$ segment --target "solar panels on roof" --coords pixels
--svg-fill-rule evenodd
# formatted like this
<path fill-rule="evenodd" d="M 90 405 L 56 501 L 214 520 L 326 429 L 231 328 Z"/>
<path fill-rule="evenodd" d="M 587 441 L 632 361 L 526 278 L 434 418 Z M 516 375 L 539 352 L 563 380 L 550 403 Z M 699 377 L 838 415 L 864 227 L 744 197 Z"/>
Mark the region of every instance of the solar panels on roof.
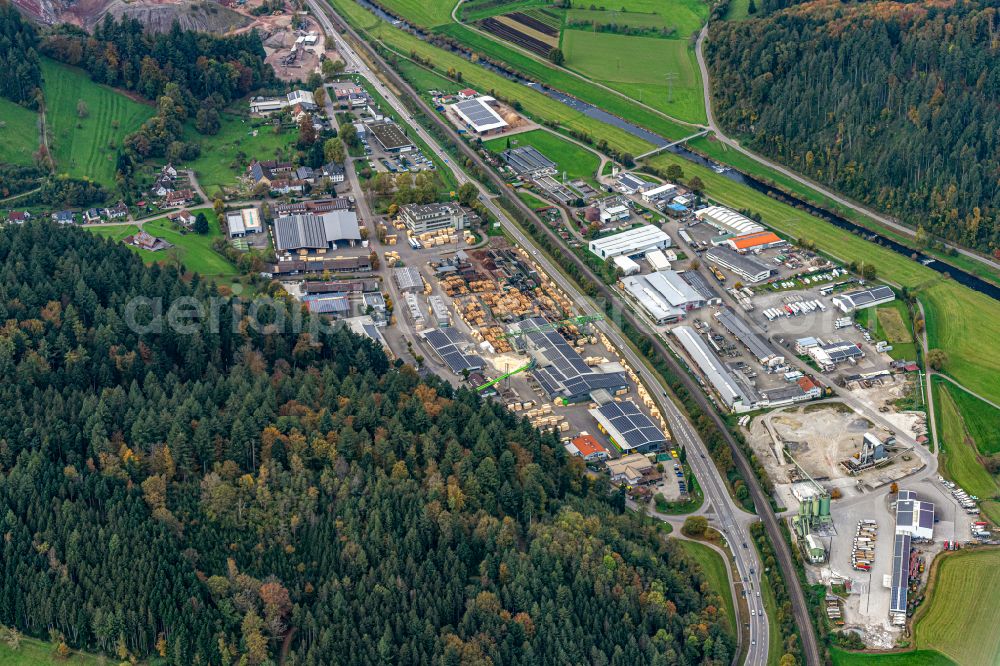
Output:
<path fill-rule="evenodd" d="M 909 562 L 911 543 L 911 538 L 909 534 L 896 534 L 894 543 L 892 569 L 890 613 L 906 613 L 907 607 L 907 601 L 909 566 Z"/>
<path fill-rule="evenodd" d="M 524 146 L 503 151 L 502 156 L 505 161 L 518 175 L 532 174 L 536 172 L 549 171 L 554 171 L 556 166 L 554 162 L 546 157 L 536 149 L 530 146 Z"/>
<path fill-rule="evenodd" d="M 504 127 L 508 125 L 493 109 L 489 107 L 484 98 L 477 98 L 461 101 L 454 105 L 456 111 L 462 119 L 466 121 L 476 132 L 483 132 Z"/>
<path fill-rule="evenodd" d="M 611 402 L 590 411 L 595 415 L 618 445 L 626 452 L 634 450 L 648 450 L 659 446 L 666 442 L 666 436 L 654 423 L 649 417 L 642 413 L 636 405 L 630 401 L 624 402 Z"/>
<path fill-rule="evenodd" d="M 481 370 L 483 366 L 483 359 L 473 354 L 467 354 L 462 350 L 471 343 L 457 330 L 452 328 L 432 329 L 424 332 L 423 336 L 439 356 L 455 374 L 460 374 L 464 371 L 472 371 Z"/>

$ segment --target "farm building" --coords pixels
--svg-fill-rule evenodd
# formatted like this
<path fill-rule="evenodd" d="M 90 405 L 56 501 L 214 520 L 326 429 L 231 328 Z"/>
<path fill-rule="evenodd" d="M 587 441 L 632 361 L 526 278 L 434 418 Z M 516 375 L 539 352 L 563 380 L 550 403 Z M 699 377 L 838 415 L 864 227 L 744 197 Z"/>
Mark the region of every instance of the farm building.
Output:
<path fill-rule="evenodd" d="M 847 293 L 836 296 L 833 300 L 834 304 L 844 313 L 849 313 L 855 310 L 868 308 L 890 302 L 895 299 L 894 293 L 890 287 L 886 286 L 879 286 L 871 289 L 861 290 Z"/>
<path fill-rule="evenodd" d="M 762 231 L 760 232 L 745 234 L 731 238 L 726 242 L 730 247 L 740 253 L 753 252 L 759 252 L 766 249 L 787 245 L 788 243 L 772 232 L 768 231 Z"/>
<path fill-rule="evenodd" d="M 468 214 L 458 203 L 449 202 L 447 203 L 421 204 L 408 204 L 401 207 L 400 212 L 400 217 L 410 231 L 416 234 L 437 231 L 448 228 L 460 230 L 465 229 L 468 225 Z"/>
<path fill-rule="evenodd" d="M 764 228 L 752 220 L 736 212 L 722 206 L 710 206 L 695 212 L 695 216 L 700 220 L 706 222 L 725 233 L 732 233 L 737 236 L 762 232 Z"/>
<path fill-rule="evenodd" d="M 753 388 L 738 381 L 736 376 L 725 366 L 693 328 L 682 324 L 671 329 L 671 333 L 678 339 L 688 355 L 706 378 L 727 408 L 733 412 L 749 411 L 757 405 L 759 398 Z"/>
<path fill-rule="evenodd" d="M 629 256 L 643 254 L 652 250 L 668 248 L 672 243 L 670 237 L 658 227 L 651 225 L 645 225 L 620 233 L 590 241 L 589 246 L 589 251 L 602 259 L 606 259 L 620 255 Z"/>
<path fill-rule="evenodd" d="M 680 321 L 687 312 L 702 307 L 706 301 L 675 271 L 666 270 L 643 275 L 628 277 L 622 280 L 626 294 L 638 304 L 656 323 L 661 325 Z"/>
<path fill-rule="evenodd" d="M 556 173 L 556 164 L 530 145 L 504 150 L 501 156 L 510 168 L 520 177 L 533 178 L 545 175 L 551 175 Z"/>
<path fill-rule="evenodd" d="M 260 213 L 257 208 L 252 207 L 226 213 L 226 220 L 230 238 L 240 238 L 252 233 L 260 233 L 263 229 L 260 217 Z"/>
<path fill-rule="evenodd" d="M 371 134 L 384 151 L 390 153 L 402 153 L 409 152 L 415 149 L 415 146 L 411 140 L 407 138 L 400 126 L 393 122 L 389 121 L 369 123 L 367 127 Z"/>
<path fill-rule="evenodd" d="M 730 248 L 719 246 L 709 250 L 704 254 L 705 261 L 730 270 L 747 282 L 756 283 L 766 279 L 772 274 L 772 269 L 765 264 L 753 258 L 739 254 Z"/>
<path fill-rule="evenodd" d="M 277 252 L 336 249 L 340 243 L 351 247 L 362 239 L 356 214 L 351 211 L 332 211 L 324 214 L 297 214 L 276 219 L 274 223 L 274 245 Z"/>
<path fill-rule="evenodd" d="M 533 317 L 510 325 L 510 331 L 515 333 L 521 331 L 520 336 L 528 353 L 537 362 L 532 374 L 550 397 L 568 402 L 577 402 L 590 398 L 591 394 L 601 389 L 614 393 L 627 388 L 627 380 L 624 372 L 616 368 L 607 372 L 598 367 L 590 367 L 569 344 L 558 331 L 551 330 L 543 318 Z"/>
<path fill-rule="evenodd" d="M 490 105 L 494 98 L 485 96 L 461 101 L 451 106 L 455 112 L 467 127 L 477 134 L 486 135 L 498 132 L 509 125 Z"/>
<path fill-rule="evenodd" d="M 661 449 L 667 444 L 668 438 L 661 429 L 630 400 L 622 402 L 610 402 L 588 411 L 596 420 L 601 431 L 608 435 L 612 443 L 626 455 L 634 453 L 647 453 Z"/>

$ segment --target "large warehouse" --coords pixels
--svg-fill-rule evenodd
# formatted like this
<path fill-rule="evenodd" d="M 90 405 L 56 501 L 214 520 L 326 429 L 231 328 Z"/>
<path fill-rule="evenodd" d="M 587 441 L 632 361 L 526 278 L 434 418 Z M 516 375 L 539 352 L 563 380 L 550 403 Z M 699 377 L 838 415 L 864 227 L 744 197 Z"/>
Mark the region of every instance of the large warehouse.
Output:
<path fill-rule="evenodd" d="M 736 212 L 722 206 L 709 206 L 695 212 L 696 219 L 706 222 L 725 233 L 731 233 L 737 236 L 762 232 L 764 228 L 752 220 Z"/>
<path fill-rule="evenodd" d="M 759 232 L 741 235 L 727 240 L 727 244 L 733 249 L 740 253 L 753 252 L 757 253 L 766 249 L 787 245 L 788 243 L 772 232 L 768 231 Z"/>
<path fill-rule="evenodd" d="M 834 303 L 843 313 L 849 313 L 855 310 L 868 308 L 893 301 L 895 297 L 893 290 L 887 286 L 879 286 L 871 289 L 860 290 L 839 295 L 833 298 Z"/>
<path fill-rule="evenodd" d="M 368 124 L 367 128 L 384 151 L 390 153 L 404 153 L 415 149 L 415 145 L 405 134 L 399 125 L 391 121 L 385 121 Z"/>
<path fill-rule="evenodd" d="M 511 325 L 510 332 L 526 331 L 519 336 L 529 353 L 537 362 L 532 374 L 551 398 L 574 402 L 590 399 L 591 393 L 603 389 L 612 394 L 628 387 L 625 373 L 620 370 L 604 372 L 599 368 L 588 366 L 557 330 L 552 330 L 547 321 L 540 317 L 533 317 Z"/>
<path fill-rule="evenodd" d="M 889 613 L 892 624 L 905 625 L 907 616 L 907 600 L 909 584 L 911 544 L 913 540 L 932 540 L 935 508 L 932 503 L 917 500 L 915 491 L 900 490 L 896 501 L 896 524 L 892 564 L 890 609 Z"/>
<path fill-rule="evenodd" d="M 606 259 L 621 255 L 632 256 L 643 254 L 650 251 L 669 247 L 672 243 L 670 237 L 658 227 L 653 225 L 645 225 L 620 233 L 590 241 L 589 246 L 589 251 L 602 259 Z"/>
<path fill-rule="evenodd" d="M 665 448 L 668 439 L 661 429 L 631 401 L 623 402 L 610 402 L 588 411 L 597 422 L 601 431 L 608 435 L 612 443 L 625 455 L 636 453 L 647 453 Z"/>
<path fill-rule="evenodd" d="M 730 270 L 747 282 L 752 284 L 765 280 L 771 275 L 772 271 L 770 267 L 754 258 L 739 254 L 728 247 L 713 247 L 704 254 L 705 261 Z"/>
<path fill-rule="evenodd" d="M 726 406 L 731 412 L 742 412 L 752 410 L 760 400 L 751 387 L 742 385 L 733 374 L 712 351 L 697 332 L 689 326 L 683 325 L 671 328 L 671 333 L 675 336 Z"/>
<path fill-rule="evenodd" d="M 784 363 L 784 356 L 780 353 L 763 337 L 750 329 L 746 322 L 731 308 L 723 307 L 715 315 L 720 324 L 748 349 L 762 366 L 769 367 L 780 365 Z"/>
<path fill-rule="evenodd" d="M 310 214 L 292 215 L 276 219 L 274 223 L 274 240 L 275 250 L 279 252 L 292 251 L 336 249 L 340 243 L 352 247 L 362 239 L 356 214 L 352 211 L 331 211 L 320 215 Z"/>
<path fill-rule="evenodd" d="M 531 178 L 546 175 L 556 174 L 556 164 L 545 156 L 532 146 L 524 146 L 503 151 L 501 155 L 503 159 L 514 172 L 520 177 Z"/>
<path fill-rule="evenodd" d="M 681 321 L 687 312 L 702 307 L 705 302 L 699 293 L 679 276 L 676 271 L 666 270 L 643 275 L 637 275 L 623 278 L 622 283 L 627 295 L 637 303 L 656 323 L 661 325 Z"/>
<path fill-rule="evenodd" d="M 435 352 L 449 367 L 456 375 L 460 375 L 464 372 L 473 372 L 482 370 L 484 366 L 482 358 L 474 354 L 466 353 L 466 349 L 476 349 L 472 342 L 456 329 L 452 328 L 443 328 L 441 329 L 431 329 L 422 333 L 423 337 L 433 348 Z"/>
<path fill-rule="evenodd" d="M 490 134 L 507 127 L 508 123 L 500 117 L 489 103 L 496 101 L 491 97 L 478 97 L 473 99 L 463 100 L 451 106 L 467 128 L 480 135 Z"/>

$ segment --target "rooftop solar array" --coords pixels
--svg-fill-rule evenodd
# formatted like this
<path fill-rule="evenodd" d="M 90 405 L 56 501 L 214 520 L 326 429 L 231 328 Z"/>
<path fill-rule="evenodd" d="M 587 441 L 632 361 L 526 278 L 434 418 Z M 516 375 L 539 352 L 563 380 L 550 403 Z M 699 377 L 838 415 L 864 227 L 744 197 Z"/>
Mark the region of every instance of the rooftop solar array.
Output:
<path fill-rule="evenodd" d="M 554 170 L 556 166 L 554 162 L 546 157 L 536 149 L 530 146 L 526 146 L 506 150 L 502 153 L 502 157 L 513 170 L 519 175 L 546 170 Z"/>
<path fill-rule="evenodd" d="M 393 269 L 393 275 L 400 289 L 404 291 L 411 289 L 423 289 L 423 281 L 417 268 L 408 266 L 406 267 L 398 267 Z"/>
<path fill-rule="evenodd" d="M 481 370 L 483 366 L 483 360 L 477 355 L 467 354 L 461 351 L 471 343 L 457 330 L 452 328 L 432 329 L 424 332 L 424 337 L 442 360 L 446 363 L 453 372 L 460 374 L 465 370 L 472 371 Z"/>
<path fill-rule="evenodd" d="M 780 356 L 772 346 L 761 336 L 749 329 L 745 322 L 729 307 L 724 307 L 715 315 L 719 321 L 737 340 L 741 341 L 762 364 L 770 359 Z"/>
<path fill-rule="evenodd" d="M 873 303 L 887 299 L 894 299 L 894 294 L 891 288 L 887 286 L 879 286 L 872 289 L 857 291 L 844 294 L 838 298 L 847 300 L 856 308 L 863 308 Z"/>
<path fill-rule="evenodd" d="M 343 296 L 336 296 L 332 297 L 326 297 L 311 299 L 307 301 L 309 310 L 314 313 L 333 314 L 341 314 L 350 312 L 350 306 L 348 298 Z"/>
<path fill-rule="evenodd" d="M 627 451 L 665 442 L 667 437 L 653 422 L 650 418 L 641 412 L 632 401 L 625 402 L 611 402 L 601 406 L 596 410 L 606 421 L 606 426 L 610 424 L 609 432 L 620 446 Z"/>
<path fill-rule="evenodd" d="M 628 385 L 623 372 L 604 373 L 589 367 L 557 330 L 552 330 L 549 324 L 543 318 L 534 317 L 517 323 L 512 328 L 516 330 L 529 330 L 523 336 L 528 347 L 534 351 L 539 364 L 532 373 L 551 397 L 560 396 L 570 399 L 580 398 L 597 389 L 607 389 L 613 392 Z"/>
<path fill-rule="evenodd" d="M 891 590 L 890 613 L 905 613 L 907 609 L 907 600 L 911 538 L 909 534 L 896 534 L 893 552 Z"/>
<path fill-rule="evenodd" d="M 481 97 L 475 99 L 462 101 L 455 104 L 455 108 L 466 121 L 470 124 L 478 131 L 484 131 L 506 126 L 507 124 L 492 108 L 491 109 Z"/>
<path fill-rule="evenodd" d="M 863 351 L 856 344 L 847 342 L 837 342 L 819 346 L 830 358 L 835 363 L 839 363 L 855 357 L 863 356 Z"/>

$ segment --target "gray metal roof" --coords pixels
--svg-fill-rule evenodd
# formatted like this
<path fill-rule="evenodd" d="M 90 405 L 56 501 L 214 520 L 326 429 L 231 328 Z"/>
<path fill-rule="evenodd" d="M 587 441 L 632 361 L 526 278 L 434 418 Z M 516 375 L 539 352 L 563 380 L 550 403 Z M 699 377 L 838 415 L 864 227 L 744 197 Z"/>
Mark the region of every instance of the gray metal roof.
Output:
<path fill-rule="evenodd" d="M 894 294 L 891 288 L 887 286 L 879 286 L 874 288 L 846 293 L 839 296 L 840 299 L 848 300 L 854 308 L 863 308 L 879 301 L 887 299 L 891 300 L 894 299 Z"/>
<path fill-rule="evenodd" d="M 742 255 L 727 247 L 719 246 L 708 250 L 705 254 L 705 261 L 714 262 L 746 276 L 753 276 L 765 272 L 769 274 L 772 270 L 771 267 L 758 260 L 746 255 Z"/>
<path fill-rule="evenodd" d="M 405 267 L 397 267 L 393 269 L 393 276 L 401 290 L 416 289 L 423 289 L 423 282 L 418 269 L 414 267 L 407 266 Z"/>
<path fill-rule="evenodd" d="M 547 169 L 554 169 L 557 165 L 533 147 L 528 146 L 504 150 L 502 156 L 509 166 L 519 175 Z"/>
<path fill-rule="evenodd" d="M 275 220 L 274 225 L 275 246 L 277 250 L 318 249 L 329 248 L 331 243 L 346 240 L 353 241 L 362 240 L 356 214 L 352 211 L 336 210 L 317 215 L 311 213 L 281 217 Z"/>
<path fill-rule="evenodd" d="M 781 356 L 773 346 L 761 336 L 749 329 L 746 323 L 730 307 L 724 307 L 715 315 L 719 322 L 738 340 L 743 343 L 758 360 L 762 363 L 775 357 Z"/>
<path fill-rule="evenodd" d="M 462 101 L 455 104 L 455 108 L 476 128 L 494 128 L 500 126 L 506 126 L 507 124 L 503 119 L 480 98 Z"/>
<path fill-rule="evenodd" d="M 905 613 L 907 608 L 907 601 L 910 551 L 911 547 L 911 538 L 909 534 L 896 534 L 894 543 L 892 567 L 891 592 L 890 613 Z"/>

